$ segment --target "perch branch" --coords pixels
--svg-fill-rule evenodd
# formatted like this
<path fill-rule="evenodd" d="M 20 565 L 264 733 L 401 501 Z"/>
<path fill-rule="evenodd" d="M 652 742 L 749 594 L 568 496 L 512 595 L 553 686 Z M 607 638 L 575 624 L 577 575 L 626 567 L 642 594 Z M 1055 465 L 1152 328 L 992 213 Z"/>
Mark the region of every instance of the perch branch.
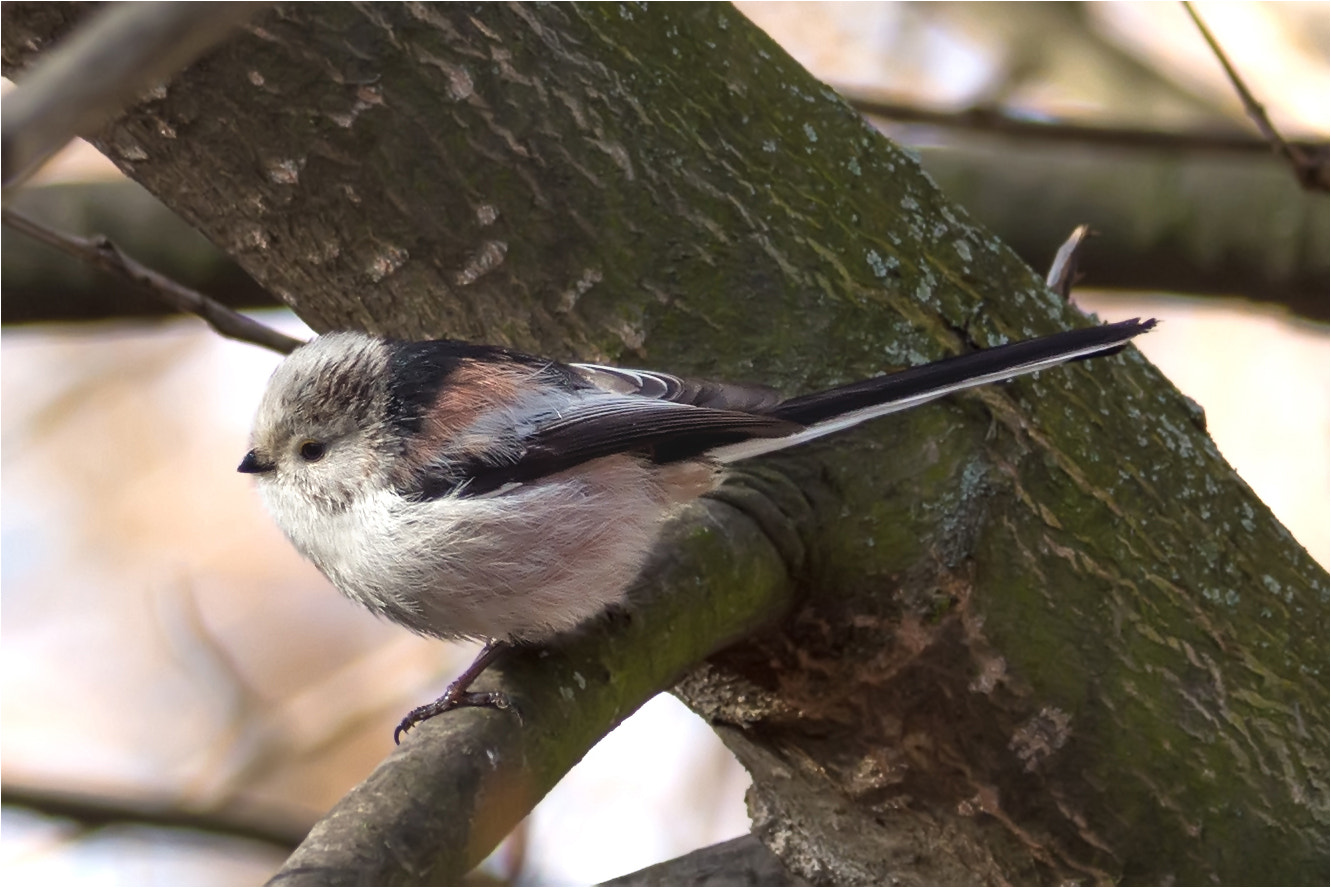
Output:
<path fill-rule="evenodd" d="M 459 710 L 421 724 L 379 767 L 326 814 L 269 885 L 458 884 L 600 738 L 649 699 L 707 656 L 781 618 L 793 604 L 794 589 L 784 561 L 756 520 L 721 501 L 707 500 L 668 531 L 626 618 L 613 619 L 550 650 L 509 650 L 477 684 L 502 689 L 515 702 L 517 712 L 479 709 Z M 807 510 L 795 492 L 786 494 L 796 509 Z"/>

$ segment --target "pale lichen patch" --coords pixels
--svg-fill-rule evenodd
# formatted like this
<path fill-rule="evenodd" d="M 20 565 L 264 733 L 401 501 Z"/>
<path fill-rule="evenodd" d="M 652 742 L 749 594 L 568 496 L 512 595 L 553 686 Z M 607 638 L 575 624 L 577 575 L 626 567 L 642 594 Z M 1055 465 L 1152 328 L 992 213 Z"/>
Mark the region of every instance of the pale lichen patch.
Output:
<path fill-rule="evenodd" d="M 579 280 L 560 294 L 560 302 L 558 308 L 559 312 L 569 312 L 575 307 L 580 298 L 594 286 L 602 280 L 603 276 L 599 269 L 585 268 L 582 273 Z"/>
<path fill-rule="evenodd" d="M 257 224 L 250 223 L 243 226 L 238 239 L 241 246 L 247 249 L 268 249 L 269 241 L 266 231 Z"/>
<path fill-rule="evenodd" d="M 462 269 L 454 277 L 454 282 L 461 287 L 471 284 L 501 265 L 507 253 L 507 242 L 496 240 L 490 240 L 483 243 L 469 258 Z"/>
<path fill-rule="evenodd" d="M 1056 706 L 1045 706 L 1013 732 L 1008 745 L 1021 761 L 1026 772 L 1034 772 L 1041 763 L 1063 747 L 1071 735 L 1071 717 Z"/>
<path fill-rule="evenodd" d="M 409 253 L 406 249 L 389 244 L 381 246 L 380 250 L 375 254 L 365 272 L 376 284 L 395 272 L 403 266 L 409 257 Z"/>
<path fill-rule="evenodd" d="M 866 261 L 870 267 L 875 277 L 881 279 L 886 278 L 888 274 L 887 266 L 882 257 L 875 250 L 871 249 L 866 252 Z"/>
<path fill-rule="evenodd" d="M 298 184 L 300 171 L 304 164 L 304 160 L 286 158 L 270 160 L 265 165 L 265 172 L 270 181 L 276 184 L 292 186 Z"/>
<path fill-rule="evenodd" d="M 129 162 L 140 162 L 148 159 L 148 154 L 142 147 L 136 144 L 131 143 L 129 144 L 117 144 L 114 149 L 117 155 L 121 160 Z"/>

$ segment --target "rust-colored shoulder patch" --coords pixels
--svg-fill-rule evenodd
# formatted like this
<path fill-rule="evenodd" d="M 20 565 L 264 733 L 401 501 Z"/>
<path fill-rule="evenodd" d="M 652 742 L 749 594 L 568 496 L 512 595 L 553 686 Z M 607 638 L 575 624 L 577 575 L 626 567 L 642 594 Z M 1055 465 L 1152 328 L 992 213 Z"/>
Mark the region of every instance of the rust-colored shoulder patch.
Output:
<path fill-rule="evenodd" d="M 431 462 L 451 444 L 458 444 L 461 434 L 480 417 L 490 411 L 513 406 L 532 385 L 533 368 L 515 364 L 511 365 L 468 359 L 460 359 L 442 385 L 434 401 L 422 415 L 419 431 L 408 440 L 399 483 L 405 483 L 418 470 Z M 471 448 L 463 446 L 457 455 L 466 456 Z"/>

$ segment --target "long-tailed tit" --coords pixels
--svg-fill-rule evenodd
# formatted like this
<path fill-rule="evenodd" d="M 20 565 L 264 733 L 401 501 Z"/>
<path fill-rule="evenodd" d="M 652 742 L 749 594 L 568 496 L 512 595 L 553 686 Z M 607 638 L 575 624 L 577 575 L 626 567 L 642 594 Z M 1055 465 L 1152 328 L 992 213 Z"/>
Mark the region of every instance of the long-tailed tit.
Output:
<path fill-rule="evenodd" d="M 991 348 L 789 400 L 768 387 L 705 382 L 660 373 L 551 361 L 500 348 L 453 341 L 399 342 L 348 332 L 327 334 L 294 351 L 274 372 L 258 411 L 251 443 L 238 471 L 255 475 L 264 501 L 285 534 L 344 594 L 378 614 L 421 634 L 446 639 L 481 638 L 488 643 L 475 663 L 435 702 L 409 713 L 395 733 L 458 705 L 503 704 L 496 696 L 467 690 L 504 644 L 542 642 L 584 623 L 624 597 L 672 508 L 712 489 L 726 463 L 790 447 L 964 389 L 1119 350 L 1156 323 L 1135 319 Z"/>

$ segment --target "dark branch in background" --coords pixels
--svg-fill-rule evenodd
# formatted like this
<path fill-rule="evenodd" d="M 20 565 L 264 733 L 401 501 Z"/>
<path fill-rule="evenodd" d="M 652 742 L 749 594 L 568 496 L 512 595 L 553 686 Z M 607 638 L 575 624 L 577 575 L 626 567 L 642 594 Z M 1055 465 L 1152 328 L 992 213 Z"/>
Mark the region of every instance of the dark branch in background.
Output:
<path fill-rule="evenodd" d="M 1323 324 L 1327 318 L 1327 195 L 1303 190 L 1293 183 L 1285 165 L 1266 156 L 1255 159 L 1216 155 L 1175 157 L 1142 151 L 1090 151 L 1032 141 L 1016 152 L 975 139 L 968 145 L 920 150 L 921 163 L 946 194 L 962 203 L 973 218 L 995 232 L 1035 268 L 1048 268 L 1051 245 L 1060 244 L 1077 224 L 1088 223 L 1102 236 L 1077 258 L 1083 287 L 1246 298 L 1260 304 L 1279 306 Z"/>
<path fill-rule="evenodd" d="M 301 345 L 303 341 L 285 335 L 239 313 L 140 264 L 124 254 L 107 238 L 100 236 L 85 239 L 56 231 L 9 208 L 3 208 L 3 223 L 14 230 L 61 250 L 96 267 L 127 279 L 144 291 L 179 311 L 199 316 L 221 335 L 286 354 Z"/>
<path fill-rule="evenodd" d="M 31 786 L 6 780 L 1 791 L 5 807 L 21 807 L 49 817 L 73 820 L 86 829 L 115 825 L 139 825 L 165 828 L 194 830 L 211 834 L 260 841 L 285 849 L 295 848 L 307 833 L 307 824 L 288 819 L 258 814 L 252 811 L 197 811 L 184 808 L 180 799 L 107 798 L 59 791 L 46 786 Z"/>
<path fill-rule="evenodd" d="M 1064 301 L 1071 302 L 1071 289 L 1078 278 L 1078 252 L 1085 240 L 1096 235 L 1087 224 L 1077 226 L 1065 242 L 1058 249 L 1046 277 L 1047 286 L 1062 297 Z"/>
<path fill-rule="evenodd" d="M 4 101 L 2 112 L 2 177 L 5 188 L 18 184 L 75 136 L 93 131 L 111 119 L 137 97 L 194 60 L 229 34 L 230 28 L 248 18 L 262 3 L 172 3 L 120 3 L 107 8 L 46 57 Z"/>
<path fill-rule="evenodd" d="M 52 229 L 78 236 L 104 235 L 130 256 L 183 286 L 196 290 L 237 311 L 280 308 L 281 304 L 212 243 L 131 179 L 113 179 L 24 187 L 5 197 L 5 206 Z M 0 322 L 7 324 L 160 318 L 176 311 L 123 277 L 112 277 L 85 263 L 72 261 L 62 250 L 8 229 L 0 240 L 0 266 L 3 270 L 4 299 Z"/>
<path fill-rule="evenodd" d="M 1284 139 L 1271 121 L 1264 108 L 1251 93 L 1219 44 L 1190 3 L 1185 0 L 1182 4 L 1225 71 L 1247 113 L 1262 134 L 1267 144 L 1291 165 L 1300 184 L 1306 189 L 1326 191 L 1331 190 L 1331 178 L 1328 173 L 1328 155 L 1324 146 L 1317 155 L 1310 153 L 1306 146 L 1292 144 Z"/>
<path fill-rule="evenodd" d="M 894 121 L 976 131 L 1017 138 L 1105 147 L 1166 151 L 1249 155 L 1267 155 L 1271 146 L 1266 140 L 1236 131 L 1164 131 L 1157 129 L 1124 126 L 1116 127 L 1038 120 L 1015 116 L 995 107 L 981 106 L 955 111 L 925 108 L 846 88 L 837 89 L 851 106 L 865 115 Z M 1291 146 L 1309 155 L 1326 155 L 1329 149 L 1327 140 L 1307 140 L 1293 142 Z"/>

